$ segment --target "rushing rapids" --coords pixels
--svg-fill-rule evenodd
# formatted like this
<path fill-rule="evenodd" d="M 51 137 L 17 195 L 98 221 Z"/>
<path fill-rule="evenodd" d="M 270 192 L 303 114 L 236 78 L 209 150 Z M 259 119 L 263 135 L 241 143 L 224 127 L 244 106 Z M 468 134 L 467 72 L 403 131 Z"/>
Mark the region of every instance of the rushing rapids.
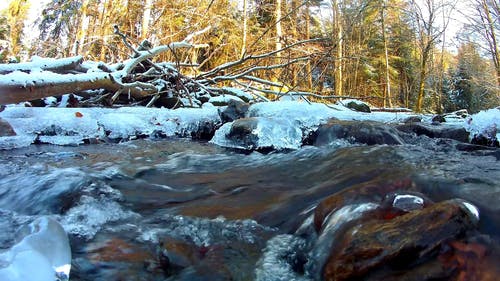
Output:
<path fill-rule="evenodd" d="M 0 152 L 0 206 L 2 231 L 0 235 L 0 277 L 11 269 L 25 276 L 36 273 L 36 267 L 23 267 L 21 263 L 34 264 L 30 259 L 40 257 L 38 265 L 53 268 L 55 279 L 65 280 L 67 271 L 71 280 L 400 280 L 491 280 L 498 275 L 500 220 L 500 170 L 498 150 L 459 150 L 455 141 L 421 137 L 412 144 L 396 145 L 354 145 L 347 142 L 332 142 L 318 147 L 306 146 L 292 152 L 263 154 L 256 152 L 243 154 L 207 143 L 181 140 L 138 140 L 125 143 L 69 147 L 41 145 Z M 26 258 L 15 254 L 37 235 L 44 237 L 58 240 L 51 257 L 44 254 Z M 64 243 L 69 243 L 72 252 L 65 251 Z M 60 235 L 63 228 L 68 236 Z"/>

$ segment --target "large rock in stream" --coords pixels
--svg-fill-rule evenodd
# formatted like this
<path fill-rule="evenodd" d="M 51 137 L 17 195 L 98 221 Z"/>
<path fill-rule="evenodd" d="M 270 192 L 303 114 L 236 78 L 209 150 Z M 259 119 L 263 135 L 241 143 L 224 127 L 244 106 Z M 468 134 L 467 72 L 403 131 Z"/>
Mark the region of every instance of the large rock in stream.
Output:
<path fill-rule="evenodd" d="M 292 121 L 284 119 L 278 119 L 263 117 L 251 117 L 249 118 L 241 118 L 233 122 L 224 124 L 215 134 L 214 138 L 210 141 L 216 144 L 225 147 L 247 150 L 251 151 L 256 150 L 263 152 L 274 150 L 298 149 L 302 144 L 302 130 Z"/>
<path fill-rule="evenodd" d="M 335 120 L 331 119 L 327 123 L 320 126 L 316 133 L 316 137 L 312 144 L 320 146 L 327 145 L 338 140 L 343 139 L 348 141 L 370 145 L 384 144 L 393 145 L 400 145 L 404 143 L 399 135 L 397 130 L 390 126 L 379 122 L 367 121 L 357 121 Z"/>
<path fill-rule="evenodd" d="M 448 242 L 461 240 L 470 230 L 476 229 L 478 218 L 470 204 L 459 200 L 450 200 L 430 205 L 422 209 L 415 209 L 398 216 L 384 216 L 377 218 L 375 213 L 372 219 L 346 229 L 332 250 L 323 270 L 324 280 L 452 280 L 456 269 L 453 265 L 441 263 L 437 258 L 438 254 L 449 248 Z"/>
<path fill-rule="evenodd" d="M 220 115 L 221 120 L 223 123 L 230 122 L 234 121 L 241 118 L 244 118 L 246 114 L 248 111 L 250 105 L 244 102 L 235 100 L 230 100 L 228 103 L 227 107 L 219 113 Z"/>
<path fill-rule="evenodd" d="M 469 133 L 462 127 L 455 127 L 436 125 L 427 125 L 420 123 L 407 123 L 409 124 L 400 125 L 396 127 L 399 130 L 406 133 L 413 133 L 419 136 L 424 135 L 431 138 L 444 138 L 453 139 L 462 142 L 469 142 Z"/>

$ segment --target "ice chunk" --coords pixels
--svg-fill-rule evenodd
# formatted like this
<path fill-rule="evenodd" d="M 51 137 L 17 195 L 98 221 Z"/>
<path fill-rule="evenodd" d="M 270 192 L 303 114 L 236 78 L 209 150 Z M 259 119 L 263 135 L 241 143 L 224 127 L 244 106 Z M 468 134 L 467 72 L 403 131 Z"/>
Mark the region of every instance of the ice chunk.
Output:
<path fill-rule="evenodd" d="M 0 254 L 0 280 L 5 281 L 41 281 L 68 280 L 71 267 L 71 251 L 67 234 L 58 222 L 48 217 L 41 217 L 32 222 L 29 226 L 27 235 L 21 241 L 15 245 L 5 253 Z"/>
<path fill-rule="evenodd" d="M 242 122 L 243 118 L 234 122 L 227 123 L 217 130 L 213 138 L 210 142 L 221 146 L 233 148 L 246 149 L 272 148 L 277 149 L 299 149 L 302 143 L 302 132 L 295 122 L 285 119 L 280 119 L 257 117 L 258 118 L 245 119 L 253 123 L 254 128 L 252 130 L 249 134 L 244 136 L 230 137 L 235 123 Z M 246 126 L 249 128 L 252 126 Z"/>
<path fill-rule="evenodd" d="M 19 136 L 12 136 L 0 137 L 0 150 L 5 150 L 24 147 L 28 146 L 34 142 L 35 138 L 35 136 L 23 135 Z"/>

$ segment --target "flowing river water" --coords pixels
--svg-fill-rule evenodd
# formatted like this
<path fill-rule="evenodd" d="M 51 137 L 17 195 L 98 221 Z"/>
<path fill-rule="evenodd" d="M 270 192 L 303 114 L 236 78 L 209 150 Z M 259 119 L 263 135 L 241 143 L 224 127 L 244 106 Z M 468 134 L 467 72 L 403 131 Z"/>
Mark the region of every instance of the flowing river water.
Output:
<path fill-rule="evenodd" d="M 42 216 L 49 216 L 60 222 L 69 236 L 72 255 L 71 280 L 321 280 L 320 268 L 332 247 L 307 248 L 311 236 L 298 234 L 311 225 L 311 217 L 317 205 L 332 194 L 369 186 L 378 186 L 382 192 L 363 196 L 378 202 L 395 186 L 403 186 L 419 192 L 436 202 L 459 197 L 476 206 L 480 212 L 479 231 L 498 245 L 500 230 L 500 170 L 498 150 L 458 151 L 452 141 L 426 140 L 418 145 L 374 146 L 333 145 L 322 147 L 307 146 L 295 151 L 264 154 L 232 151 L 207 143 L 173 139 L 159 141 L 139 140 L 118 144 L 91 145 L 74 147 L 35 145 L 25 148 L 0 152 L 0 249 L 9 249 L 19 239 L 17 229 Z M 346 196 L 346 201 L 353 200 L 358 197 Z"/>

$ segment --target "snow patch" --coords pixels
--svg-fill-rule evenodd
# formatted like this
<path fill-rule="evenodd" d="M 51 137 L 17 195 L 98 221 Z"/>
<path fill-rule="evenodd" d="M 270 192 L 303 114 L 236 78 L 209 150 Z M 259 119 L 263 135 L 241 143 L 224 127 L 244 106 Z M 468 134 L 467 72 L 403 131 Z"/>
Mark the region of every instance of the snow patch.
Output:
<path fill-rule="evenodd" d="M 470 137 L 471 139 L 477 136 L 483 136 L 492 141 L 500 141 L 500 108 L 496 108 L 492 109 L 486 110 L 475 114 L 466 119 L 464 126 L 467 131 L 470 132 Z"/>
<path fill-rule="evenodd" d="M 227 95 L 221 95 L 213 97 L 210 98 L 208 102 L 215 105 L 224 105 L 229 103 L 229 101 L 233 100 L 241 102 L 243 102 L 244 101 L 240 98 L 236 96 L 229 95 L 225 94 Z"/>

